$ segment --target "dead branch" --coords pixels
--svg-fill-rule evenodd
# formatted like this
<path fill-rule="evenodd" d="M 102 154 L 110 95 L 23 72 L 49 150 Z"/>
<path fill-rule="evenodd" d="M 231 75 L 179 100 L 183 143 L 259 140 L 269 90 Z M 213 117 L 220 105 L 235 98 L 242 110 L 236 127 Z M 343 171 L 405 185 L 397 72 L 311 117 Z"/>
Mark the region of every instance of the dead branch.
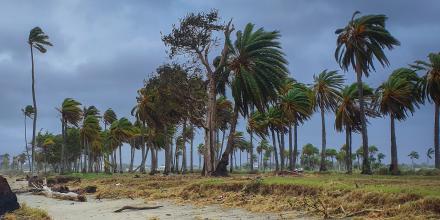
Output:
<path fill-rule="evenodd" d="M 123 211 L 126 210 L 144 210 L 155 209 L 163 207 L 164 206 L 157 206 L 143 207 L 139 207 L 127 206 L 123 206 L 123 207 L 114 211 L 114 213 L 118 213 Z"/>

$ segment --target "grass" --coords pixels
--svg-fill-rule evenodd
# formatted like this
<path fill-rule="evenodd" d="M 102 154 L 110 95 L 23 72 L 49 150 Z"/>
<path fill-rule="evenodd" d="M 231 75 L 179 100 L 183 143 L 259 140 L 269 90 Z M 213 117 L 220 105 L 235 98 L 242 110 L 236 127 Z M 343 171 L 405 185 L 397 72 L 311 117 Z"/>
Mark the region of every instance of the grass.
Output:
<path fill-rule="evenodd" d="M 202 177 L 198 174 L 164 176 L 158 175 L 154 176 L 139 174 L 115 174 L 111 175 L 95 174 L 69 174 L 73 176 L 82 178 L 81 183 L 75 183 L 74 187 L 97 186 L 98 190 L 95 195 L 99 198 L 143 198 L 147 200 L 172 199 L 179 203 L 186 204 L 203 205 L 216 204 L 227 207 L 241 207 L 253 212 L 280 212 L 305 211 L 310 215 L 315 215 L 339 218 L 348 215 L 359 212 L 356 216 L 370 218 L 419 219 L 440 219 L 440 176 L 394 176 L 376 175 L 366 176 L 358 174 L 349 175 L 333 173 L 322 174 L 308 173 L 301 176 L 276 176 L 269 174 L 253 175 L 235 174 L 225 178 L 214 178 Z"/>
<path fill-rule="evenodd" d="M 49 220 L 51 219 L 47 212 L 43 210 L 29 207 L 25 204 L 22 204 L 20 208 L 11 213 L 7 213 L 3 218 L 5 220 Z"/>

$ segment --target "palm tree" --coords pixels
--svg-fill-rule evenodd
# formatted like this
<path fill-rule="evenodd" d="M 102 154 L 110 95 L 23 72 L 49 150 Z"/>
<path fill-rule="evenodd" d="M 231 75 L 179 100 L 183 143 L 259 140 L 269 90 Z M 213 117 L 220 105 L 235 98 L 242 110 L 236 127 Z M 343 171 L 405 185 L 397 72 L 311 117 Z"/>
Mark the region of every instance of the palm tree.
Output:
<path fill-rule="evenodd" d="M 116 121 L 114 121 L 110 127 L 110 136 L 113 147 L 115 148 L 119 147 L 119 172 L 121 173 L 123 172 L 122 165 L 122 151 L 121 149 L 124 142 L 128 143 L 129 139 L 133 137 L 135 132 L 131 122 L 126 118 L 122 117 L 122 118 Z"/>
<path fill-rule="evenodd" d="M 401 45 L 399 41 L 393 37 L 385 27 L 385 21 L 387 20 L 387 16 L 383 15 L 367 15 L 356 18 L 356 16 L 361 13 L 357 11 L 353 13 L 352 18 L 344 28 L 337 29 L 335 32 L 338 36 L 337 41 L 337 46 L 335 52 L 335 56 L 336 60 L 344 71 L 348 71 L 350 66 L 353 68 L 356 74 L 358 87 L 361 118 L 361 123 L 362 145 L 364 149 L 362 174 L 371 174 L 371 169 L 368 159 L 368 140 L 364 98 L 362 93 L 363 89 L 362 77 L 364 74 L 368 78 L 370 70 L 375 70 L 374 64 L 373 64 L 375 57 L 382 66 L 388 66 L 389 62 L 384 52 L 384 48 L 392 49 L 396 46 Z"/>
<path fill-rule="evenodd" d="M 234 134 L 235 132 L 239 112 L 246 118 L 249 114 L 249 110 L 255 106 L 258 110 L 263 111 L 267 108 L 267 104 L 272 100 L 276 100 L 278 90 L 287 74 L 286 61 L 279 42 L 280 34 L 276 31 L 269 32 L 265 31 L 261 28 L 254 32 L 254 25 L 249 23 L 245 27 L 244 31 L 238 31 L 236 40 L 234 44 L 230 46 L 230 58 L 227 62 L 227 66 L 230 71 L 225 72 L 233 75 L 231 85 L 232 95 L 234 99 L 234 108 L 231 125 L 230 134 Z M 226 175 L 229 156 L 232 151 L 232 135 L 229 135 L 227 146 L 216 168 L 214 175 Z"/>
<path fill-rule="evenodd" d="M 343 76 L 336 71 L 331 71 L 323 70 L 318 76 L 314 75 L 314 83 L 312 89 L 315 99 L 315 108 L 319 108 L 321 114 L 322 136 L 322 143 L 321 156 L 320 171 L 326 171 L 325 155 L 326 149 L 326 140 L 325 117 L 325 112 L 331 111 L 335 111 L 337 104 L 341 97 L 340 93 L 344 80 Z"/>
<path fill-rule="evenodd" d="M 281 170 L 283 170 L 284 164 L 284 157 L 285 156 L 281 155 L 284 150 L 280 144 L 278 145 L 279 149 L 281 160 L 279 163 L 278 155 L 278 151 L 276 145 L 276 139 L 275 132 L 283 132 L 287 129 L 285 127 L 286 123 L 285 119 L 282 114 L 283 114 L 280 108 L 272 106 L 268 110 L 266 114 L 265 113 L 266 118 L 265 120 L 267 124 L 267 127 L 270 131 L 271 132 L 274 151 L 275 163 L 276 171 L 279 171 L 279 165 L 281 161 Z"/>
<path fill-rule="evenodd" d="M 32 74 L 32 87 L 33 109 L 33 125 L 32 148 L 32 158 L 31 173 L 33 173 L 34 164 L 35 156 L 34 158 L 35 149 L 35 145 L 37 116 L 37 106 L 35 92 L 35 72 L 34 61 L 33 48 L 35 48 L 42 53 L 44 53 L 47 51 L 46 46 L 53 46 L 48 40 L 50 39 L 49 38 L 43 31 L 40 27 L 35 27 L 29 32 L 28 42 L 30 49 L 31 54 Z"/>
<path fill-rule="evenodd" d="M 440 169 L 440 151 L 439 134 L 439 130 L 440 99 L 440 53 L 430 53 L 428 56 L 429 62 L 420 61 L 416 61 L 414 65 L 410 65 L 417 70 L 423 70 L 427 72 L 422 79 L 422 83 L 424 96 L 427 96 L 429 101 L 433 101 L 435 106 L 434 129 L 434 140 L 435 162 L 435 167 Z"/>
<path fill-rule="evenodd" d="M 289 166 L 291 170 L 295 170 L 296 163 L 297 159 L 298 146 L 297 135 L 297 128 L 299 124 L 310 118 L 313 112 L 313 106 L 314 100 L 312 91 L 303 84 L 291 81 L 284 84 L 288 84 L 288 85 L 284 94 L 283 92 L 280 98 L 281 104 L 281 108 L 284 114 L 287 118 L 289 125 Z M 292 148 L 292 123 L 294 128 L 293 137 L 294 135 L 293 151 Z"/>
<path fill-rule="evenodd" d="M 388 80 L 378 87 L 377 92 L 377 101 L 379 110 L 382 114 L 390 116 L 391 130 L 391 164 L 390 169 L 393 175 L 398 174 L 397 146 L 395 132 L 395 119 L 402 121 L 407 118 L 409 113 L 413 113 L 421 100 L 421 96 L 418 84 L 420 81 L 416 73 L 412 70 L 405 68 L 401 68 L 396 70 L 389 76 Z"/>
<path fill-rule="evenodd" d="M 330 157 L 332 165 L 333 170 L 334 168 L 334 158 L 336 158 L 337 154 L 338 153 L 336 149 L 332 149 L 330 148 L 331 149 L 326 149 L 326 153 L 325 151 L 326 157 Z"/>
<path fill-rule="evenodd" d="M 106 110 L 103 115 L 104 128 L 104 132 L 107 132 L 107 126 L 111 126 L 112 123 L 117 120 L 117 116 L 115 112 L 114 112 L 112 108 L 110 108 Z M 105 172 L 108 173 L 110 172 L 109 165 L 109 157 L 112 152 L 110 150 L 108 145 L 106 144 L 104 145 L 105 153 L 104 151 L 105 156 L 104 167 Z"/>
<path fill-rule="evenodd" d="M 429 167 L 429 160 L 432 159 L 432 154 L 434 154 L 434 149 L 433 148 L 429 148 L 427 151 L 426 155 L 427 157 L 427 164 Z"/>
<path fill-rule="evenodd" d="M 64 167 L 66 162 L 65 159 L 65 150 L 67 139 L 67 132 L 68 124 L 70 124 L 77 127 L 82 117 L 82 111 L 80 107 L 81 103 L 75 100 L 70 98 L 65 98 L 60 108 L 57 108 L 57 109 L 61 115 L 62 129 L 62 133 L 63 141 L 61 149 L 61 165 L 60 172 L 64 174 Z"/>
<path fill-rule="evenodd" d="M 101 128 L 99 124 L 98 116 L 91 114 L 86 115 L 85 113 L 83 123 L 80 134 L 82 142 L 83 142 L 84 150 L 84 160 L 83 171 L 87 172 L 91 172 L 92 170 L 92 164 L 91 147 L 95 142 L 95 146 L 100 140 L 100 132 Z"/>
<path fill-rule="evenodd" d="M 382 162 L 382 161 L 385 157 L 385 154 L 381 153 L 378 153 L 377 157 L 379 166 L 381 166 Z"/>
<path fill-rule="evenodd" d="M 415 168 L 414 161 L 414 159 L 419 159 L 419 155 L 418 152 L 414 151 L 413 151 L 408 155 L 412 161 L 412 165 L 413 169 Z"/>
<path fill-rule="evenodd" d="M 336 113 L 335 122 L 335 127 L 337 131 L 342 132 L 344 129 L 346 133 L 346 157 L 347 155 L 346 161 L 347 173 L 352 174 L 352 161 L 348 155 L 352 155 L 352 148 L 351 144 L 352 140 L 352 132 L 357 132 L 361 130 L 361 126 L 359 100 L 359 95 L 356 82 L 351 85 L 344 87 L 341 92 L 341 99 L 339 99 L 335 113 Z M 364 101 L 370 105 L 374 94 L 373 90 L 368 85 L 364 84 L 362 88 L 363 89 Z M 375 116 L 377 115 L 372 108 L 367 108 L 366 113 L 370 116 Z"/>
<path fill-rule="evenodd" d="M 259 167 L 258 167 L 260 170 L 263 163 L 263 151 L 265 151 L 270 148 L 270 146 L 267 140 L 266 139 L 262 139 L 256 149 L 258 154 L 259 154 L 260 159 L 259 160 Z"/>
<path fill-rule="evenodd" d="M 29 171 L 32 171 L 32 165 L 31 156 L 29 153 L 29 151 L 27 139 L 27 118 L 33 119 L 34 111 L 33 107 L 31 105 L 27 105 L 24 109 L 21 109 L 22 112 L 24 116 L 24 126 L 25 144 L 25 149 L 28 160 L 29 166 Z"/>
<path fill-rule="evenodd" d="M 197 151 L 199 155 L 199 169 L 202 169 L 201 164 L 201 158 L 203 154 L 204 150 L 204 145 L 205 144 L 201 143 L 197 146 Z"/>

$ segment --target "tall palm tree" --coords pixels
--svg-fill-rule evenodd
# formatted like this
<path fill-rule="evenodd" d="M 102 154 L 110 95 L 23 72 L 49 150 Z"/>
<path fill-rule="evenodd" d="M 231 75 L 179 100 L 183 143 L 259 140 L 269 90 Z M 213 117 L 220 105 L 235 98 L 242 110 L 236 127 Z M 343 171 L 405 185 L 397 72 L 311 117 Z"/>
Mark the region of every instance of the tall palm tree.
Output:
<path fill-rule="evenodd" d="M 414 65 L 410 65 L 417 70 L 421 70 L 426 71 L 426 74 L 423 76 L 422 81 L 424 96 L 427 96 L 429 101 L 433 101 L 435 106 L 434 129 L 434 140 L 435 162 L 435 167 L 440 169 L 440 151 L 439 130 L 440 98 L 440 53 L 430 53 L 428 56 L 429 62 L 420 61 L 416 61 Z"/>
<path fill-rule="evenodd" d="M 373 62 L 375 58 L 383 66 L 388 66 L 389 62 L 384 52 L 384 48 L 392 49 L 396 46 L 400 45 L 400 43 L 397 39 L 393 37 L 385 27 L 387 16 L 383 15 L 367 15 L 359 17 L 355 17 L 361 13 L 356 11 L 349 22 L 345 27 L 336 30 L 334 33 L 338 35 L 337 42 L 337 46 L 335 52 L 335 56 L 336 60 L 344 71 L 348 71 L 350 65 L 354 70 L 357 77 L 361 117 L 361 123 L 362 145 L 364 149 L 362 174 L 371 174 L 370 165 L 368 159 L 368 140 L 364 98 L 362 92 L 362 76 L 364 75 L 368 78 L 370 70 L 376 70 Z"/>
<path fill-rule="evenodd" d="M 61 149 L 61 165 L 60 172 L 64 174 L 65 158 L 65 150 L 67 139 L 67 129 L 69 124 L 70 124 L 77 127 L 82 117 L 82 111 L 80 107 L 81 103 L 71 98 L 65 98 L 60 108 L 57 108 L 57 109 L 61 115 L 62 129 L 62 133 L 63 141 Z"/>
<path fill-rule="evenodd" d="M 30 49 L 31 54 L 32 76 L 32 90 L 33 108 L 34 112 L 33 113 L 33 124 L 32 149 L 32 158 L 31 173 L 33 173 L 34 163 L 35 157 L 34 153 L 35 153 L 36 130 L 37 116 L 37 107 L 35 91 L 35 74 L 34 59 L 33 48 L 35 48 L 42 53 L 46 53 L 47 49 L 44 47 L 49 46 L 53 46 L 48 40 L 50 39 L 49 38 L 43 31 L 40 27 L 35 27 L 29 32 L 28 42 Z"/>
<path fill-rule="evenodd" d="M 341 92 L 341 98 L 338 102 L 336 110 L 335 125 L 336 130 L 341 132 L 345 129 L 346 135 L 346 157 L 347 155 L 346 161 L 347 173 L 352 174 L 352 161 L 349 155 L 352 155 L 352 132 L 357 132 L 361 130 L 361 115 L 359 103 L 359 94 L 357 84 L 353 83 L 352 85 L 344 87 Z M 371 102 L 374 95 L 374 91 L 368 85 L 364 84 L 362 87 L 363 90 L 362 93 L 364 96 L 364 101 L 371 106 Z M 376 115 L 372 108 L 367 107 L 366 112 L 369 116 L 376 116 Z"/>
<path fill-rule="evenodd" d="M 84 148 L 84 160 L 83 171 L 88 172 L 88 171 L 92 172 L 92 166 L 91 146 L 95 143 L 99 141 L 100 137 L 100 132 L 101 128 L 99 124 L 99 120 L 97 116 L 92 114 L 88 114 L 90 115 L 84 116 L 83 124 L 80 132 L 81 140 L 83 144 Z"/>
<path fill-rule="evenodd" d="M 21 109 L 22 112 L 24 116 L 24 127 L 25 143 L 25 147 L 26 155 L 28 160 L 29 166 L 29 171 L 32 171 L 32 166 L 31 155 L 29 152 L 27 137 L 27 118 L 33 119 L 34 111 L 33 107 L 31 105 L 27 105 L 24 109 Z"/>
<path fill-rule="evenodd" d="M 281 108 L 284 114 L 287 118 L 289 125 L 289 166 L 291 170 L 294 170 L 296 165 L 298 149 L 297 132 L 297 128 L 300 123 L 302 124 L 305 120 L 309 119 L 313 112 L 313 103 L 314 103 L 312 91 L 303 84 L 294 82 L 292 82 L 285 92 L 281 95 L 280 99 L 281 103 Z M 294 130 L 293 134 L 294 138 L 293 149 L 292 148 L 292 125 L 293 123 Z"/>
<path fill-rule="evenodd" d="M 135 133 L 134 129 L 131 122 L 126 118 L 122 117 L 122 118 L 118 120 L 113 122 L 110 128 L 110 137 L 112 141 L 112 144 L 114 148 L 119 148 L 119 172 L 121 173 L 123 172 L 122 165 L 122 150 L 121 150 L 123 143 L 128 143 L 129 139 L 133 137 Z"/>
<path fill-rule="evenodd" d="M 419 159 L 419 155 L 418 152 L 414 151 L 410 151 L 412 152 L 408 155 L 412 161 L 412 165 L 413 169 L 415 168 L 414 161 L 414 159 Z"/>
<path fill-rule="evenodd" d="M 236 33 L 237 38 L 234 44 L 230 46 L 230 58 L 227 62 L 227 67 L 232 75 L 231 88 L 234 101 L 234 108 L 230 132 L 230 134 L 234 134 L 235 132 L 239 112 L 245 117 L 249 115 L 249 110 L 255 106 L 258 110 L 263 111 L 266 109 L 269 102 L 276 99 L 278 90 L 288 71 L 286 66 L 287 62 L 281 50 L 279 39 L 280 35 L 278 31 L 267 32 L 262 29 L 254 30 L 254 24 L 248 23 L 244 30 Z M 229 156 L 232 151 L 232 135 L 229 134 L 227 146 L 216 168 L 214 175 L 226 175 Z"/>
<path fill-rule="evenodd" d="M 320 171 L 326 171 L 325 155 L 326 149 L 326 140 L 325 117 L 325 113 L 330 111 L 334 112 L 340 99 L 340 91 L 342 87 L 344 80 L 343 76 L 336 71 L 330 71 L 324 70 L 320 74 L 313 76 L 314 82 L 312 86 L 312 90 L 315 98 L 315 109 L 319 109 L 321 114 L 322 136 L 321 163 L 320 161 Z"/>
<path fill-rule="evenodd" d="M 421 100 L 421 93 L 419 89 L 418 84 L 420 81 L 416 73 L 412 70 L 405 68 L 401 68 L 396 70 L 389 76 L 388 80 L 376 89 L 377 102 L 379 110 L 382 114 L 390 116 L 391 130 L 391 161 L 390 170 L 394 175 L 398 174 L 397 148 L 395 130 L 395 119 L 402 121 L 406 119 L 409 115 L 409 113 L 413 113 Z"/>
<path fill-rule="evenodd" d="M 112 123 L 117 120 L 117 116 L 115 112 L 114 112 L 112 108 L 110 108 L 106 110 L 103 115 L 104 128 L 104 132 L 107 132 L 107 126 L 111 126 Z M 110 171 L 109 167 L 110 161 L 109 157 L 112 152 L 110 150 L 108 144 L 105 144 L 104 147 L 105 160 L 104 163 L 104 169 L 106 173 L 109 173 Z"/>

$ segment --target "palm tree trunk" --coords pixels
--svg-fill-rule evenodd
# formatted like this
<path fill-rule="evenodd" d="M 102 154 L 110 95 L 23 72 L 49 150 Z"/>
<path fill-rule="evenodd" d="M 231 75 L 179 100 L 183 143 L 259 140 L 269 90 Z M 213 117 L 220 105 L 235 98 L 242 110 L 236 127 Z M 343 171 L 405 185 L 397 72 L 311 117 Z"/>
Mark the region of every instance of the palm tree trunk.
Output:
<path fill-rule="evenodd" d="M 294 159 L 293 153 L 292 138 L 293 134 L 292 136 L 292 125 L 289 125 L 289 136 L 288 134 L 289 140 L 288 139 L 289 143 L 289 170 L 293 171 L 294 169 L 293 161 Z"/>
<path fill-rule="evenodd" d="M 368 175 L 372 174 L 370 166 L 368 148 L 368 138 L 366 121 L 365 108 L 365 103 L 363 95 L 363 94 L 362 71 L 359 63 L 357 60 L 356 65 L 357 82 L 359 97 L 360 110 L 361 126 L 362 141 L 363 153 L 362 174 L 368 174 Z"/>
<path fill-rule="evenodd" d="M 435 168 L 440 169 L 440 153 L 439 134 L 439 113 L 440 105 L 438 104 L 434 104 L 435 106 L 435 110 L 434 135 L 434 142 L 435 160 Z"/>
<path fill-rule="evenodd" d="M 32 169 L 31 158 L 29 152 L 27 140 L 27 117 L 25 113 L 24 118 L 24 123 L 25 127 L 24 131 L 25 137 L 25 146 L 26 154 L 28 159 L 29 167 L 29 171 L 33 170 Z"/>
<path fill-rule="evenodd" d="M 347 172 L 348 174 L 352 174 L 352 159 L 351 161 L 352 148 L 350 142 L 351 130 L 349 126 L 346 126 L 346 162 Z"/>
<path fill-rule="evenodd" d="M 193 136 L 192 134 L 190 141 L 190 171 L 192 174 L 193 170 Z"/>
<path fill-rule="evenodd" d="M 122 162 L 122 148 L 121 150 L 122 146 L 121 144 L 119 147 L 119 169 L 120 173 L 123 173 Z"/>
<path fill-rule="evenodd" d="M 206 137 L 205 138 L 205 149 L 204 158 L 205 162 L 204 165 L 205 167 L 203 175 L 208 176 L 216 172 L 214 169 L 215 165 L 214 164 L 214 156 L 216 141 L 216 114 L 215 116 L 216 110 L 216 89 L 214 73 L 208 70 L 207 77 L 208 75 L 208 102 L 207 115 L 206 113 L 207 121 L 206 119 L 207 125 L 207 132 L 205 132 Z"/>
<path fill-rule="evenodd" d="M 64 162 L 65 164 L 64 158 L 64 154 L 66 143 L 66 122 L 64 118 L 61 119 L 62 123 L 62 135 L 63 141 L 61 147 L 61 159 L 60 157 L 61 162 L 61 166 L 60 173 L 63 174 L 64 172 Z"/>
<path fill-rule="evenodd" d="M 395 132 L 395 120 L 393 114 L 390 114 L 391 130 L 391 161 L 390 170 L 393 175 L 397 175 L 399 172 L 398 168 L 397 149 L 396 139 Z"/>
<path fill-rule="evenodd" d="M 297 130 L 298 124 L 296 123 L 294 123 L 294 141 L 293 158 L 293 163 L 292 161 L 293 167 L 292 169 L 293 171 L 296 167 L 298 151 L 298 143 Z"/>
<path fill-rule="evenodd" d="M 277 131 L 277 137 L 278 141 L 279 151 L 280 160 L 281 170 L 284 170 L 284 153 L 283 144 L 282 144 L 280 136 L 281 136 L 279 131 L 278 133 Z"/>
<path fill-rule="evenodd" d="M 250 171 L 253 172 L 254 170 L 253 166 L 254 168 L 253 152 L 254 152 L 253 141 L 253 132 L 251 129 L 250 134 L 250 150 L 249 148 L 250 152 L 250 163 L 249 161 L 250 167 Z"/>
<path fill-rule="evenodd" d="M 141 138 L 142 144 L 142 159 L 140 167 L 140 171 L 141 173 L 145 173 L 146 172 L 145 169 L 146 159 L 147 157 L 145 155 L 146 148 L 145 137 L 145 122 L 142 122 Z"/>
<path fill-rule="evenodd" d="M 279 167 L 278 154 L 276 146 L 276 138 L 275 133 L 273 129 L 271 129 L 272 137 L 274 152 L 275 161 L 276 171 L 279 171 Z"/>
<path fill-rule="evenodd" d="M 219 161 L 223 153 L 224 142 L 225 136 L 225 130 L 223 130 L 222 133 L 222 138 L 220 152 L 219 150 L 220 154 L 218 155 L 218 159 Z"/>
<path fill-rule="evenodd" d="M 320 167 L 319 171 L 325 171 L 327 170 L 326 165 L 326 159 L 325 161 L 326 155 L 326 137 L 325 120 L 325 112 L 323 107 L 321 105 L 321 115 L 322 133 L 322 143 L 321 156 Z"/>
<path fill-rule="evenodd" d="M 132 146 L 131 145 L 130 159 L 129 172 L 133 172 L 133 165 L 134 161 L 135 151 L 134 149 L 136 149 Z"/>
<path fill-rule="evenodd" d="M 32 158 L 31 167 L 31 173 L 32 175 L 34 174 L 34 170 L 35 152 L 36 133 L 37 113 L 37 107 L 35 89 L 35 80 L 34 65 L 33 48 L 31 44 L 30 45 L 31 53 L 32 73 L 32 95 L 34 112 L 33 113 L 33 129 L 31 149 Z"/>
<path fill-rule="evenodd" d="M 234 113 L 233 113 L 231 125 L 228 139 L 225 151 L 223 153 L 221 158 L 216 167 L 216 171 L 212 174 L 215 176 L 226 176 L 227 174 L 227 168 L 229 156 L 232 152 L 233 148 L 232 141 L 233 143 L 233 136 L 235 132 L 236 127 L 238 118 L 238 106 L 234 106 Z M 231 159 L 231 163 L 232 165 L 232 161 Z"/>
<path fill-rule="evenodd" d="M 182 153 L 182 174 L 186 173 L 187 172 L 186 151 L 186 136 L 184 139 Z M 185 132 L 186 128 L 186 121 L 185 119 L 183 127 L 183 131 L 181 132 Z"/>

